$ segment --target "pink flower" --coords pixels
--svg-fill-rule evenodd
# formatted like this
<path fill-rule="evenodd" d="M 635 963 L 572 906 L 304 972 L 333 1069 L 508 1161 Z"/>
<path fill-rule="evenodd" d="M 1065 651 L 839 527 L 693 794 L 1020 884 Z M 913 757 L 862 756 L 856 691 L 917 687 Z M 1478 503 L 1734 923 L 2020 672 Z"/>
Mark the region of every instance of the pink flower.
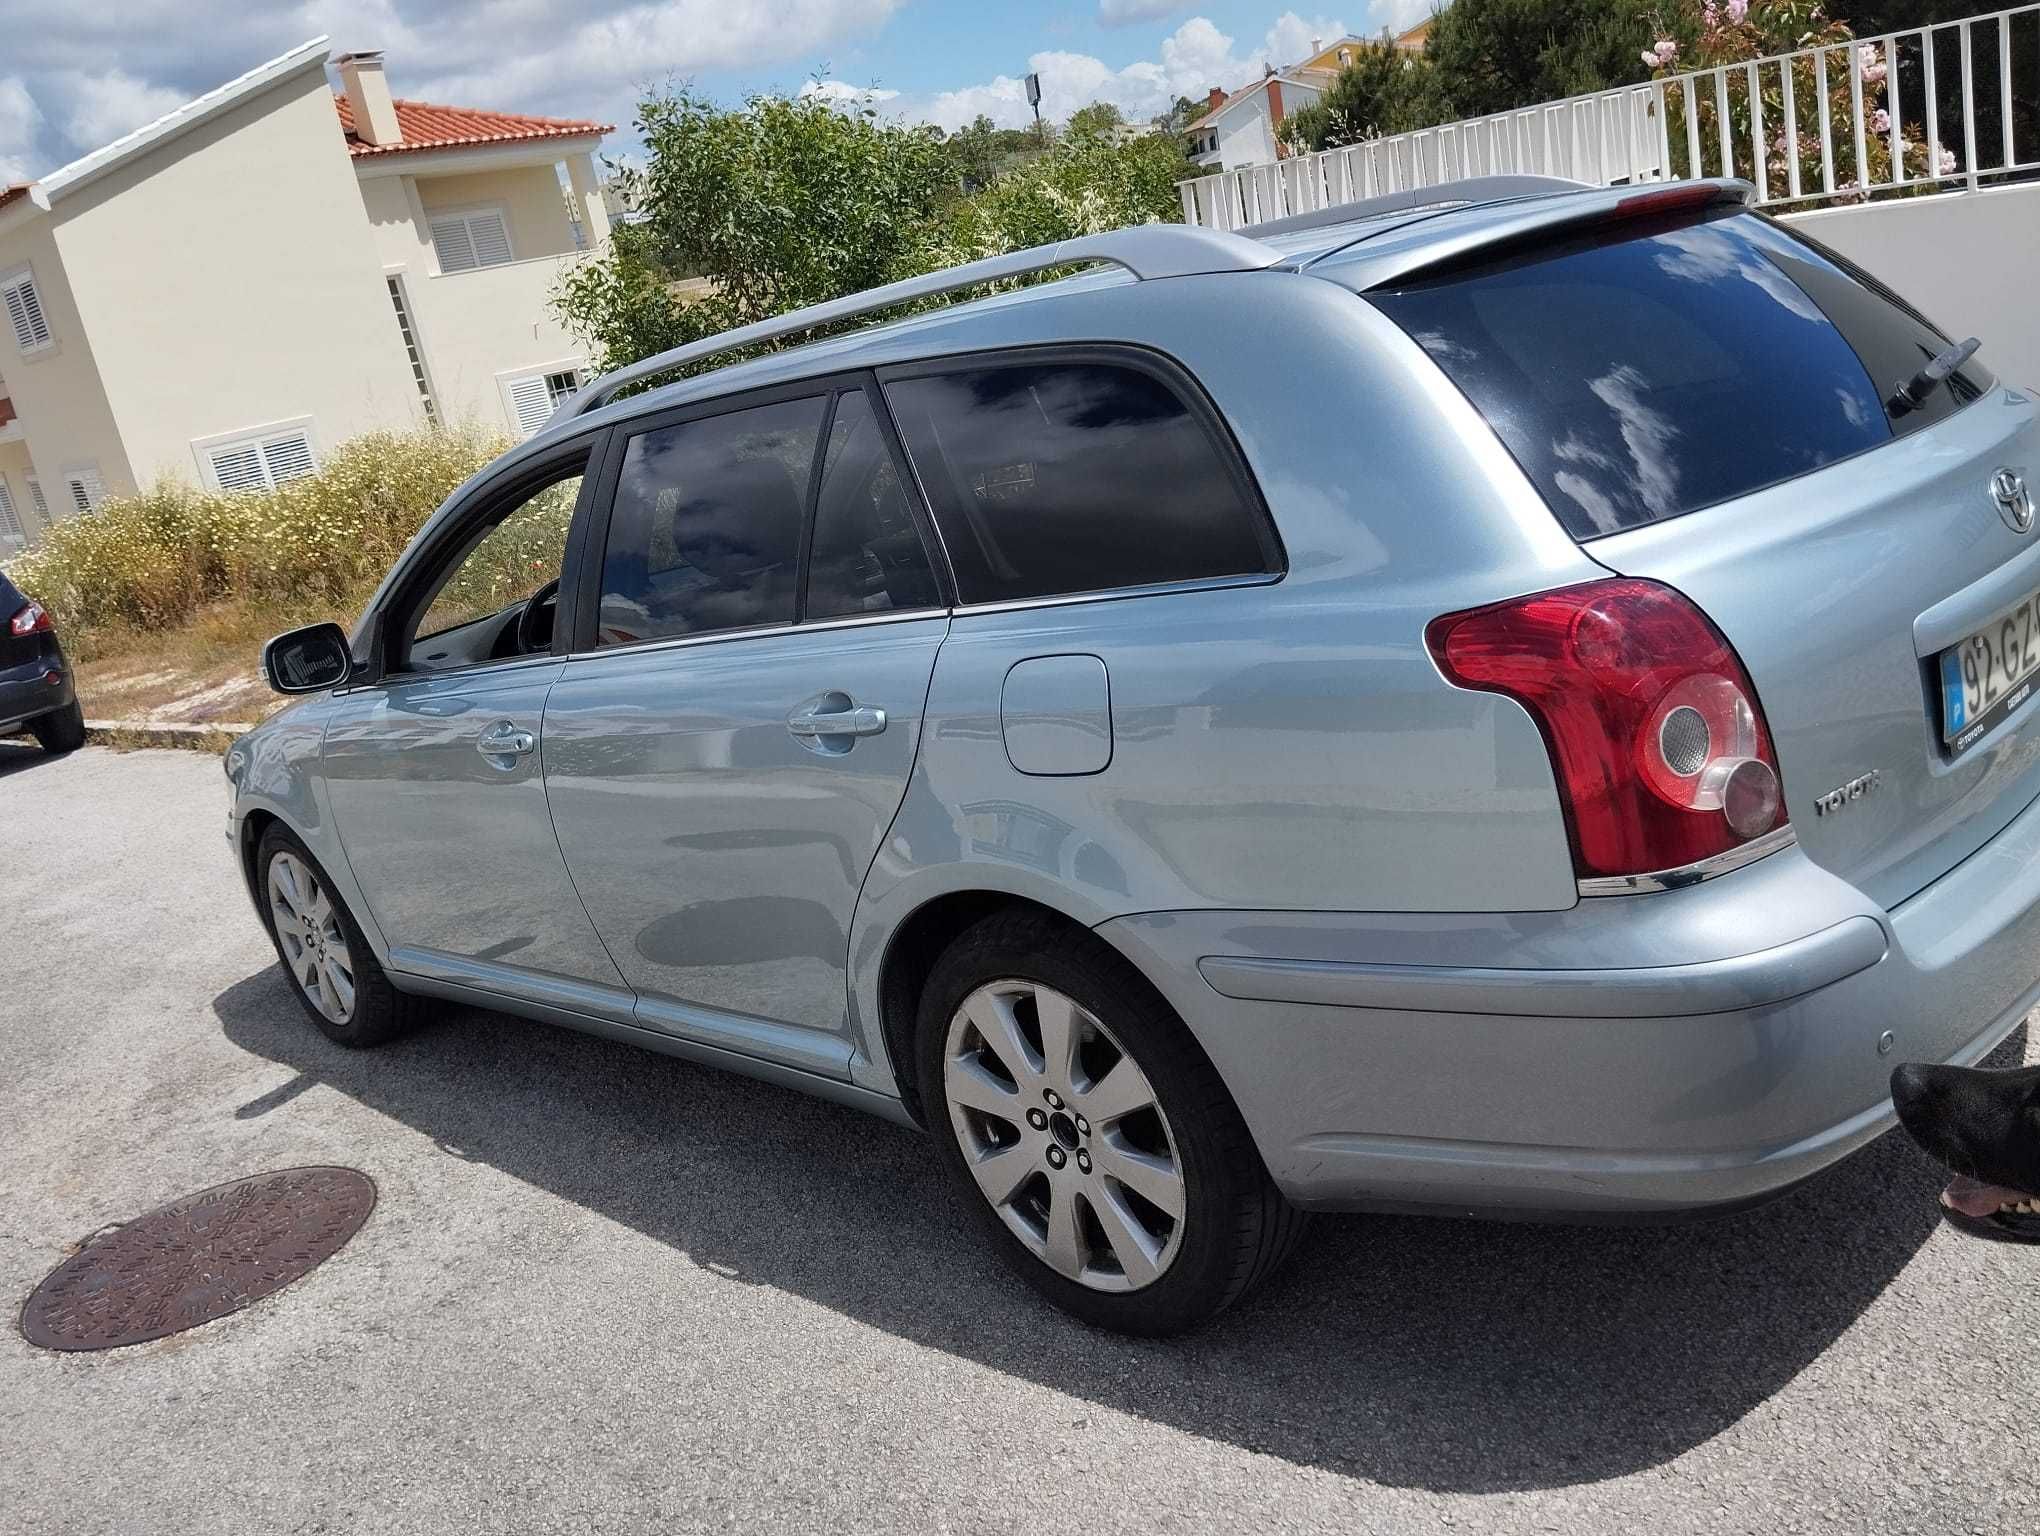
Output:
<path fill-rule="evenodd" d="M 1643 50 L 1640 55 L 1641 60 L 1648 68 L 1655 68 L 1659 66 L 1659 61 L 1654 50 Z"/>
<path fill-rule="evenodd" d="M 1886 78 L 1887 68 L 1882 50 L 1877 45 L 1865 43 L 1859 46 L 1858 53 L 1861 74 L 1865 83 L 1875 85 L 1883 82 Z"/>
<path fill-rule="evenodd" d="M 1676 41 L 1666 38 L 1661 38 L 1655 43 L 1653 54 L 1656 64 L 1661 67 L 1669 65 L 1678 55 L 1678 46 Z"/>
<path fill-rule="evenodd" d="M 1937 170 L 1940 175 L 1952 175 L 1958 170 L 1958 158 L 1952 149 L 1943 148 L 1940 152 Z"/>
<path fill-rule="evenodd" d="M 1881 135 L 1888 133 L 1891 127 L 1891 118 L 1887 109 L 1879 108 L 1871 115 L 1870 122 L 1871 131 Z"/>
<path fill-rule="evenodd" d="M 1726 13 L 1728 21 L 1733 24 L 1740 24 L 1746 19 L 1749 6 L 1749 0 L 1726 0 Z"/>

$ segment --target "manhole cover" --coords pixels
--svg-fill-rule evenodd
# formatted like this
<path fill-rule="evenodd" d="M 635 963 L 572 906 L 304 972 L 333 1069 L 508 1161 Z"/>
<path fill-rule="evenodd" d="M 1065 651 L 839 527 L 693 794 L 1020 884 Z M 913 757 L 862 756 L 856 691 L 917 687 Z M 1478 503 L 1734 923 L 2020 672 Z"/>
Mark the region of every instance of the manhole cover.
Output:
<path fill-rule="evenodd" d="M 87 1242 L 84 1248 L 46 1277 L 23 1305 L 20 1328 L 31 1344 L 65 1352 L 107 1349 L 155 1339 L 234 1312 L 290 1283 L 336 1252 L 363 1224 L 376 1202 L 375 1185 L 360 1172 L 336 1167 L 306 1167 L 262 1174 L 208 1188 L 156 1209 Z"/>

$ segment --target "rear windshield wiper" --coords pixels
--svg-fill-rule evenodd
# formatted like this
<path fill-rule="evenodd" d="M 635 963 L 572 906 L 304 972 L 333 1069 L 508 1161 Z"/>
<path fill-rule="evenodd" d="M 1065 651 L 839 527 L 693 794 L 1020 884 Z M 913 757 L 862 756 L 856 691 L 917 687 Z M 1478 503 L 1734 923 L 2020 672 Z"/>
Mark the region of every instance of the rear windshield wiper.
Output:
<path fill-rule="evenodd" d="M 1921 407 L 1932 390 L 1942 384 L 1978 350 L 1981 344 L 1979 338 L 1972 337 L 1949 347 L 1936 356 L 1914 376 L 1897 386 L 1885 403 L 1888 410 L 1893 416 L 1901 416 Z"/>

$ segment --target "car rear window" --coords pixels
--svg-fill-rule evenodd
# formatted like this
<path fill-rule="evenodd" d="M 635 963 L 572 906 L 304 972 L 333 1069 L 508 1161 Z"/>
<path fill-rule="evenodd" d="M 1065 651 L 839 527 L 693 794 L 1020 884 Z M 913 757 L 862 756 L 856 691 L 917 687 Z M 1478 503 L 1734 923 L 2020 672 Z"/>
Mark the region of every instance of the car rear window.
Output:
<path fill-rule="evenodd" d="M 1738 214 L 1676 225 L 1614 226 L 1367 295 L 1420 344 L 1488 420 L 1569 532 L 1581 540 L 1677 516 L 1796 477 L 1941 419 L 1990 387 L 1990 377 L 1973 359 L 1915 411 L 1894 413 L 1884 405 L 1895 389 L 1949 345 L 1948 338 L 1860 270 L 1754 214 Z"/>
<path fill-rule="evenodd" d="M 1277 571 L 1280 555 L 1264 513 L 1210 425 L 1164 380 L 1143 367 L 1075 360 L 960 367 L 929 376 L 893 379 L 884 388 L 938 523 L 964 603 L 1010 601 Z"/>

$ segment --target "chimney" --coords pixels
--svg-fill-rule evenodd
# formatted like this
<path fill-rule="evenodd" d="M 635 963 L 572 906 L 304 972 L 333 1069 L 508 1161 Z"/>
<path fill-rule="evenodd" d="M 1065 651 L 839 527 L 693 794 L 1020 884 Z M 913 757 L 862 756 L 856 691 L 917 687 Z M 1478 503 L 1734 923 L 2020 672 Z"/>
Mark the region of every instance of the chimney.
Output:
<path fill-rule="evenodd" d="M 336 61 L 357 136 L 362 142 L 372 145 L 387 145 L 401 142 L 401 133 L 392 97 L 385 77 L 382 50 L 363 50 L 340 55 Z"/>
<path fill-rule="evenodd" d="M 1323 50 L 1322 37 L 1313 37 L 1311 40 L 1311 56 L 1314 57 Z"/>
<path fill-rule="evenodd" d="M 1215 111 L 1223 104 L 1228 94 L 1220 87 L 1211 87 L 1208 92 L 1207 101 L 1207 111 Z"/>

